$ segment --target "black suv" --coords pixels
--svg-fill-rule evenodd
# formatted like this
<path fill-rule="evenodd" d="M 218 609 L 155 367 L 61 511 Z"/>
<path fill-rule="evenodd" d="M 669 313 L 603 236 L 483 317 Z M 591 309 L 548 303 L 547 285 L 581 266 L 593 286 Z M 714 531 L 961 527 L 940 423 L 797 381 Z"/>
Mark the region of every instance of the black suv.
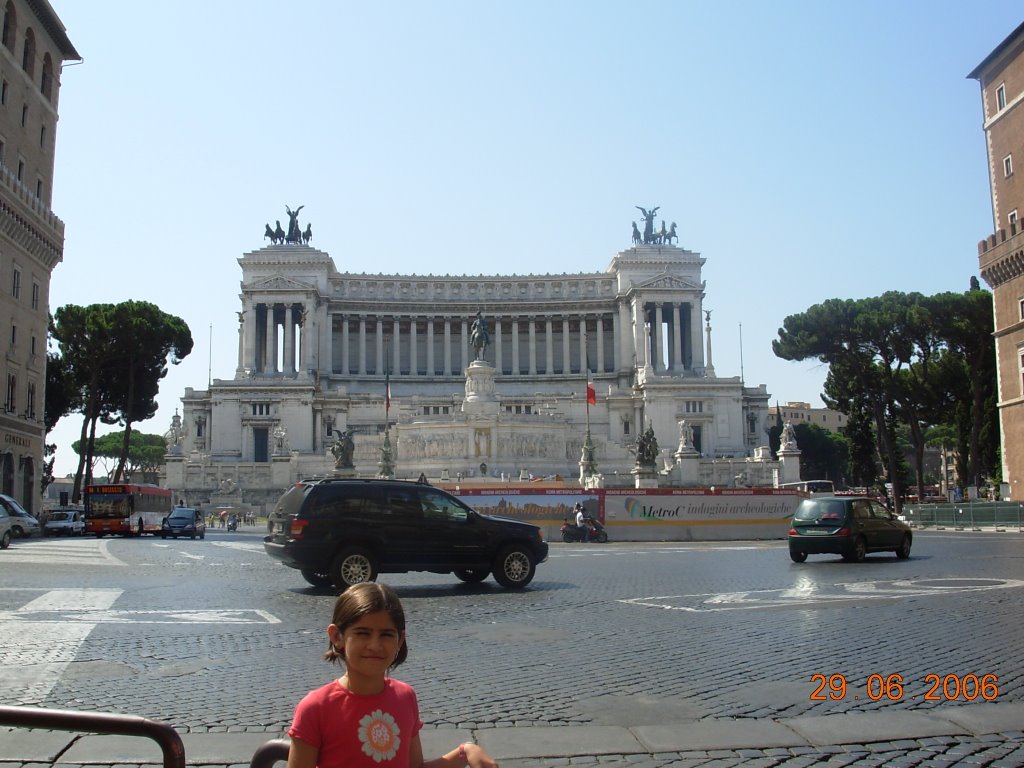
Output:
<path fill-rule="evenodd" d="M 375 580 L 378 574 L 417 571 L 453 573 L 464 582 L 479 583 L 491 572 L 498 583 L 507 588 L 524 588 L 533 578 L 537 564 L 547 559 L 548 547 L 538 526 L 519 521 L 479 514 L 448 493 L 423 483 L 381 480 L 326 480 L 300 481 L 282 495 L 270 516 L 264 544 L 266 552 L 299 572 L 313 586 L 336 586 L 339 590 L 356 583 Z"/>

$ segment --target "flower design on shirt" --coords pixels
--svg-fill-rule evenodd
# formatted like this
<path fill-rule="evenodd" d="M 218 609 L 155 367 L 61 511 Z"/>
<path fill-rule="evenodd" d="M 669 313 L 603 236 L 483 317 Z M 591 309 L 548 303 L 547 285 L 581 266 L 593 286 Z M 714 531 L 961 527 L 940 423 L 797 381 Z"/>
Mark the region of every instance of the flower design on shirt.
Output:
<path fill-rule="evenodd" d="M 393 716 L 378 709 L 363 717 L 359 724 L 358 737 L 362 745 L 362 751 L 378 763 L 394 758 L 397 753 L 400 744 L 399 729 Z"/>

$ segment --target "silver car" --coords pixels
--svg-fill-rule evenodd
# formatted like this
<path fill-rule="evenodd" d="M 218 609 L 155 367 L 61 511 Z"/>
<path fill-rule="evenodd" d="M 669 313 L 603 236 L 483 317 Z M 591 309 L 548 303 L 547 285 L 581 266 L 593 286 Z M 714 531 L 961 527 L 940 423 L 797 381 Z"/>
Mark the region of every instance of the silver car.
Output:
<path fill-rule="evenodd" d="M 48 536 L 68 535 L 75 536 L 84 536 L 84 510 L 73 508 L 58 508 L 51 512 L 49 518 L 43 525 L 43 535 Z"/>
<path fill-rule="evenodd" d="M 11 526 L 11 533 L 13 537 L 28 537 L 41 534 L 41 527 L 38 520 L 24 509 L 15 499 L 4 494 L 0 494 L 0 507 L 4 508 L 10 518 Z"/>
<path fill-rule="evenodd" d="M 10 517 L 4 508 L 0 506 L 0 549 L 5 549 L 9 547 L 12 538 Z"/>

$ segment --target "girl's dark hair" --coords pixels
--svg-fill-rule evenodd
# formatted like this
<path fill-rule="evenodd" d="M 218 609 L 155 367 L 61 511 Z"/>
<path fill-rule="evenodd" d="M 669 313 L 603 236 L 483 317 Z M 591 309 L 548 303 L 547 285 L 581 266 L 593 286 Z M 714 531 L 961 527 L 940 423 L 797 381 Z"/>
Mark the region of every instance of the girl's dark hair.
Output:
<path fill-rule="evenodd" d="M 338 596 L 333 609 L 332 622 L 341 633 L 365 615 L 380 612 L 387 613 L 402 636 L 401 646 L 391 668 L 397 667 L 407 658 L 408 648 L 405 638 L 406 621 L 404 611 L 397 595 L 393 589 L 387 585 L 370 582 L 364 582 L 351 586 Z M 336 648 L 332 642 L 324 655 L 326 661 L 344 663 L 344 649 Z"/>

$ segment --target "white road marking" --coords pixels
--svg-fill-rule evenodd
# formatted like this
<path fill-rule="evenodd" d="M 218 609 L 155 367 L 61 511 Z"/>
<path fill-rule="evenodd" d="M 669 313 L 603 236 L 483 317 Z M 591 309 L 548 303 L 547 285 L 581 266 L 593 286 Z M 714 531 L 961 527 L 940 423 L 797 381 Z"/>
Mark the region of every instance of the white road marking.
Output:
<path fill-rule="evenodd" d="M 0 610 L 0 701 L 13 705 L 37 705 L 42 703 L 64 673 L 93 629 L 100 624 L 277 624 L 282 622 L 271 613 L 258 609 L 155 610 L 115 610 L 111 608 L 124 592 L 118 589 L 68 589 L 44 590 L 20 588 L 0 588 L 0 595 L 5 601 L 22 593 L 38 595 L 12 610 Z"/>
<path fill-rule="evenodd" d="M 96 625 L 87 623 L 41 623 L 21 618 L 39 611 L 51 611 L 71 608 L 98 611 L 108 608 L 122 594 L 122 590 L 83 590 L 67 589 L 48 592 L 25 604 L 16 611 L 0 613 L 0 667 L 6 671 L 0 678 L 0 701 L 13 704 L 38 704 L 47 696 L 76 656 L 79 648 Z"/>
<path fill-rule="evenodd" d="M 224 542 L 219 541 L 215 542 L 210 542 L 215 546 L 227 548 L 241 551 L 265 553 L 265 550 L 262 543 L 240 542 Z"/>
<path fill-rule="evenodd" d="M 107 540 L 91 538 L 68 539 L 51 539 L 23 541 L 16 541 L 0 556 L 0 568 L 5 564 L 42 564 L 51 565 L 56 562 L 79 565 L 106 565 L 123 566 L 128 565 L 110 553 Z"/>
<path fill-rule="evenodd" d="M 1024 581 L 1011 579 L 967 578 L 924 578 L 915 580 L 901 580 L 843 583 L 832 585 L 819 585 L 815 588 L 802 585 L 793 588 L 711 594 L 692 594 L 628 598 L 617 602 L 644 607 L 691 612 L 704 612 L 780 608 L 828 607 L 859 600 L 892 600 L 950 594 L 1024 587 Z"/>

